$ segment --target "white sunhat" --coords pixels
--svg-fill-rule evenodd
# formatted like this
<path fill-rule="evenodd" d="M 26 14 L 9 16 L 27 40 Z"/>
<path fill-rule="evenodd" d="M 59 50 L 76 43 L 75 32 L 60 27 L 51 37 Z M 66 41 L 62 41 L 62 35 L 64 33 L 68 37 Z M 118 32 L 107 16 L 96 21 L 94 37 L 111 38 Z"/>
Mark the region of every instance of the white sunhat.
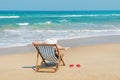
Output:
<path fill-rule="evenodd" d="M 46 39 L 46 42 L 49 44 L 57 44 L 57 39 L 53 38 L 49 38 L 51 39 Z"/>

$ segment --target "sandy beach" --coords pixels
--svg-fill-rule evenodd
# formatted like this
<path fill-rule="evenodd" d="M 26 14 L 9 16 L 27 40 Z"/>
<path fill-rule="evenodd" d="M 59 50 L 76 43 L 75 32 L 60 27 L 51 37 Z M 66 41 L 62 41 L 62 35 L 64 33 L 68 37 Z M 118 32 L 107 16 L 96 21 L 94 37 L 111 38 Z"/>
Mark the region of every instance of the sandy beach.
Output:
<path fill-rule="evenodd" d="M 67 51 L 61 51 L 61 53 L 65 54 L 63 59 L 64 59 L 66 66 L 60 66 L 60 69 L 55 73 L 51 73 L 35 72 L 34 70 L 36 58 L 36 52 L 35 48 L 31 45 L 26 46 L 22 47 L 0 48 L 0 80 L 120 80 L 120 57 L 120 36 L 106 36 L 102 37 L 84 38 L 78 39 L 64 40 L 57 42 L 63 46 L 70 46 L 71 48 Z M 70 63 L 71 64 L 75 65 L 73 67 L 69 67 Z M 78 64 L 82 65 L 79 67 L 75 66 Z"/>

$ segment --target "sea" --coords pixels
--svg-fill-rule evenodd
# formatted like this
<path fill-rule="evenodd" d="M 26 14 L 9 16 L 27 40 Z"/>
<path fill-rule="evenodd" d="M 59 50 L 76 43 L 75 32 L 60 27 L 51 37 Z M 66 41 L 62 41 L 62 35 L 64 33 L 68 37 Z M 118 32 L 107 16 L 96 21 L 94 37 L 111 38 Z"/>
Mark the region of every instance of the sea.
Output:
<path fill-rule="evenodd" d="M 54 38 L 58 40 L 65 39 L 81 38 L 92 37 L 102 36 L 115 35 L 120 35 L 120 12 L 119 10 L 115 11 L 117 10 L 91 10 L 87 11 L 0 11 L 0 48 L 16 46 L 23 46 L 29 44 L 30 44 L 34 41 L 43 41 L 47 39 Z"/>

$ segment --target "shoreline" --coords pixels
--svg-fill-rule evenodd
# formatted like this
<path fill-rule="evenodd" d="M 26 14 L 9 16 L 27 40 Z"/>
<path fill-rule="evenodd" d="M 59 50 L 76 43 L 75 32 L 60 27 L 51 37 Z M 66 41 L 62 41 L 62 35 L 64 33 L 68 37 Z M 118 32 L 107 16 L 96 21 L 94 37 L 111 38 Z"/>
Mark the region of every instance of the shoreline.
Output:
<path fill-rule="evenodd" d="M 68 45 L 69 43 L 68 42 L 72 42 L 73 43 L 75 41 L 79 42 L 80 44 L 77 44 L 77 45 L 72 45 L 71 44 L 69 46 L 73 46 L 74 47 L 74 46 L 77 46 L 80 45 L 81 46 L 87 43 L 86 42 L 88 43 L 89 46 L 91 43 L 90 41 L 89 43 L 87 42 L 87 39 L 88 41 L 92 40 L 93 41 L 93 39 L 96 39 L 96 40 L 94 40 L 94 41 L 98 41 L 95 43 L 92 42 L 92 44 L 100 44 L 100 43 L 111 43 L 111 42 L 120 42 L 120 35 L 100 35 L 100 36 L 89 36 L 89 37 L 71 37 L 71 38 L 65 38 L 65 39 L 57 39 L 57 38 L 55 38 L 58 41 L 58 44 L 65 46 L 64 45 Z M 0 50 L 2 48 L 20 47 L 23 46 L 24 47 L 25 46 L 31 45 L 32 42 L 31 43 L 27 43 L 27 44 L 18 44 L 18 45 L 16 44 L 16 45 L 12 45 L 11 46 L 9 45 L 9 46 L 0 47 Z M 103 40 L 103 38 L 106 38 L 106 39 L 109 38 L 109 40 L 105 40 L 101 42 L 99 41 L 99 39 Z M 84 44 L 83 44 L 83 40 L 85 40 Z M 64 44 L 64 42 L 67 42 Z M 115 38 L 114 40 L 113 38 Z M 81 45 L 82 42 L 82 45 Z M 94 38 L 92 39 L 92 38 Z M 84 39 L 82 40 L 82 39 Z M 110 39 L 112 39 L 110 40 Z M 115 39 L 117 39 L 115 40 Z M 40 41 L 38 40 L 38 41 Z M 81 40 L 79 41 L 79 40 Z M 107 37 L 107 38 L 106 38 Z M 54 39 L 54 38 L 53 38 Z M 97 38 L 98 38 L 98 39 Z M 81 43 L 80 42 L 81 42 Z"/>
<path fill-rule="evenodd" d="M 108 36 L 102 36 L 92 37 L 78 38 L 68 39 L 58 40 L 58 44 L 62 45 L 63 46 L 73 47 L 84 46 L 95 45 L 99 44 L 103 44 L 116 43 L 120 43 L 120 35 L 110 35 Z"/>
<path fill-rule="evenodd" d="M 70 39 L 58 40 L 58 44 L 64 47 L 70 47 L 71 48 L 83 46 L 88 46 L 102 44 L 109 44 L 116 43 L 120 43 L 120 35 L 112 35 L 110 36 L 103 36 L 93 37 L 79 38 Z M 33 45 L 31 44 L 29 44 L 25 46 L 18 46 L 10 47 L 0 48 L 0 55 L 13 54 L 17 54 L 26 53 L 35 52 L 35 49 Z"/>
<path fill-rule="evenodd" d="M 16 54 L 29 53 L 34 53 L 35 51 L 35 49 L 33 45 L 31 44 L 24 46 L 18 46 L 12 47 L 0 48 L 0 55 L 5 55 Z"/>

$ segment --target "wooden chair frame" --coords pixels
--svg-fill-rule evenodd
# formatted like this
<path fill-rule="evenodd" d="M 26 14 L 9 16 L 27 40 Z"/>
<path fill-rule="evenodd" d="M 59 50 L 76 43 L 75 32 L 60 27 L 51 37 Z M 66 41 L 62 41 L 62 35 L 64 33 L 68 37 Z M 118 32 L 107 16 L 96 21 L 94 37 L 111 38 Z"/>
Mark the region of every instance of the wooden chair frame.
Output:
<path fill-rule="evenodd" d="M 63 60 L 63 56 L 64 55 L 60 54 L 60 52 L 56 44 L 38 44 L 40 45 L 35 45 L 35 47 L 37 51 L 36 65 L 36 67 L 35 71 L 38 72 L 56 72 L 58 70 L 61 63 L 62 61 L 62 65 L 65 66 L 65 64 Z M 48 71 L 44 70 L 45 71 L 40 71 L 40 69 L 43 69 L 41 66 L 44 62 L 45 66 L 49 66 L 48 65 L 46 61 L 41 54 L 39 50 L 38 46 L 51 46 L 55 48 L 57 50 L 55 52 L 57 53 L 55 53 L 58 57 L 58 61 L 56 65 L 55 64 L 55 68 L 49 68 L 47 69 L 52 69 L 52 71 Z M 39 66 L 39 63 L 38 65 L 39 56 L 43 59 L 42 60 Z"/>

